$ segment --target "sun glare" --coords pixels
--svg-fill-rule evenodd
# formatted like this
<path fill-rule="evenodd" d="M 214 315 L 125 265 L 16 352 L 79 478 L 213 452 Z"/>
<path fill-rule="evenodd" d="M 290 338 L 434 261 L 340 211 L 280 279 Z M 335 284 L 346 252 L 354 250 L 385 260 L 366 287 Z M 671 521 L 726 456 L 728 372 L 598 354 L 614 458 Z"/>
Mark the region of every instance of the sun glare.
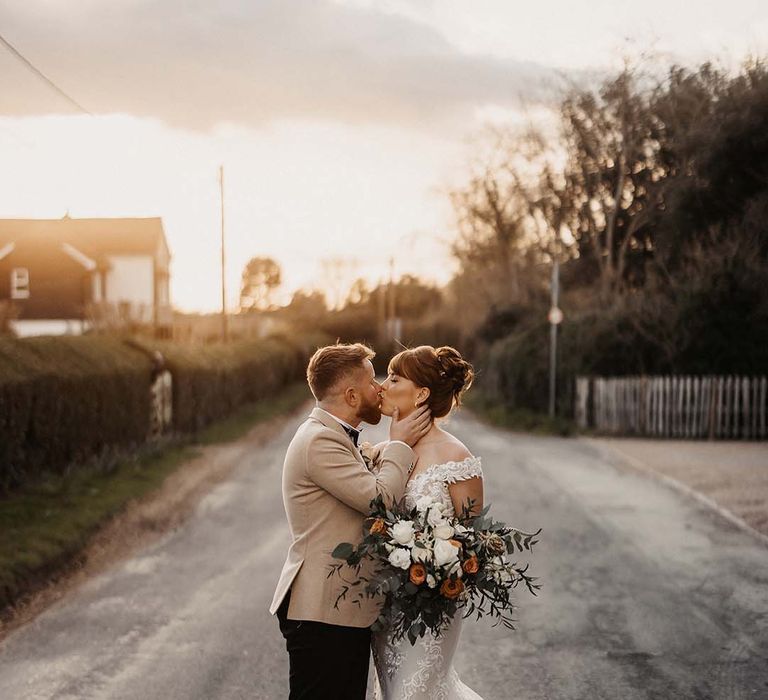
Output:
<path fill-rule="evenodd" d="M 394 257 L 399 275 L 408 272 L 443 282 L 450 276 L 447 249 L 435 236 L 449 225 L 448 209 L 434 185 L 450 178 L 450 164 L 461 157 L 459 147 L 444 140 L 393 128 L 355 127 L 317 122 L 291 122 L 258 130 L 222 124 L 209 134 L 175 129 L 156 121 L 123 115 L 59 117 L 0 119 L 0 133 L 6 161 L 16 167 L 0 169 L 0 208 L 6 217 L 57 218 L 67 213 L 74 217 L 162 216 L 173 256 L 172 297 L 175 306 L 187 310 L 217 309 L 220 281 L 218 264 L 220 213 L 218 166 L 224 164 L 229 306 L 236 308 L 241 270 L 251 256 L 271 255 L 284 267 L 284 300 L 298 287 L 317 288 L 326 282 L 322 261 L 340 257 L 348 260 L 346 284 L 361 276 L 374 285 L 388 274 L 390 258 Z"/>

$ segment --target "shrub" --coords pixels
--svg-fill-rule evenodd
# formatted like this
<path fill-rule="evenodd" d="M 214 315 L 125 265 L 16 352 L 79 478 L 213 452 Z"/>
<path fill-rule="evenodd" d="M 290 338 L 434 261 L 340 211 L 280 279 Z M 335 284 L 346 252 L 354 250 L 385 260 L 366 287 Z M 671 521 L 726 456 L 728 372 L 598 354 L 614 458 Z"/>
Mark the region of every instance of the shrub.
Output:
<path fill-rule="evenodd" d="M 72 463 L 84 461 L 113 446 L 125 446 L 145 441 L 149 426 L 148 398 L 151 378 L 151 363 L 146 355 L 112 338 L 71 337 L 51 338 L 20 339 L 0 338 L 0 493 L 5 491 L 46 471 L 62 473 Z"/>
<path fill-rule="evenodd" d="M 313 345 L 280 338 L 203 346 L 185 346 L 168 342 L 137 341 L 98 336 L 66 337 L 24 339 L 0 338 L 0 493 L 6 492 L 45 473 L 64 473 L 72 465 L 82 465 L 113 450 L 133 448 L 147 439 L 150 425 L 150 396 L 155 350 L 162 352 L 173 378 L 173 430 L 180 433 L 196 432 L 213 421 L 224 417 L 240 406 L 269 397 L 290 382 L 301 377 Z"/>
<path fill-rule="evenodd" d="M 213 421 L 226 416 L 239 406 L 268 397 L 286 384 L 303 376 L 309 349 L 281 337 L 262 340 L 200 346 L 182 346 L 169 343 L 154 343 L 151 347 L 162 352 L 173 377 L 173 425 L 175 430 L 183 432 L 196 432 Z"/>

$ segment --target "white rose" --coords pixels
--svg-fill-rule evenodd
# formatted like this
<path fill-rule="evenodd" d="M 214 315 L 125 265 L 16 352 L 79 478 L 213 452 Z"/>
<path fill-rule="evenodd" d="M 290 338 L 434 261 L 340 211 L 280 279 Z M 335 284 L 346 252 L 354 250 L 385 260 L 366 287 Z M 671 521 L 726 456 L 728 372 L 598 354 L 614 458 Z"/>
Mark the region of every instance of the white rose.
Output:
<path fill-rule="evenodd" d="M 426 545 L 422 547 L 413 547 L 411 554 L 414 561 L 425 563 L 432 561 L 433 554 L 432 549 Z"/>
<path fill-rule="evenodd" d="M 457 560 L 459 555 L 459 550 L 449 540 L 438 540 L 435 542 L 434 553 L 434 558 L 436 566 L 443 566 L 447 564 L 451 564 Z"/>
<path fill-rule="evenodd" d="M 429 509 L 433 502 L 432 498 L 426 495 L 421 497 L 417 500 L 415 505 L 418 512 L 423 513 Z"/>
<path fill-rule="evenodd" d="M 444 522 L 445 520 L 443 513 L 443 505 L 440 503 L 436 503 L 431 506 L 428 512 L 427 519 L 428 524 L 434 527 Z"/>
<path fill-rule="evenodd" d="M 403 569 L 408 569 L 411 564 L 411 558 L 408 550 L 400 548 L 396 548 L 389 554 L 388 561 L 395 567 Z"/>
<path fill-rule="evenodd" d="M 437 582 L 435 578 L 432 574 L 428 574 L 426 580 L 428 587 L 432 589 L 436 587 L 437 583 Z"/>
<path fill-rule="evenodd" d="M 391 529 L 391 533 L 392 537 L 397 544 L 405 546 L 412 546 L 414 539 L 414 522 L 402 520 L 394 524 Z"/>
<path fill-rule="evenodd" d="M 454 529 L 451 525 L 444 521 L 443 523 L 434 527 L 433 531 L 435 538 L 443 540 L 447 540 L 451 538 L 454 533 Z"/>

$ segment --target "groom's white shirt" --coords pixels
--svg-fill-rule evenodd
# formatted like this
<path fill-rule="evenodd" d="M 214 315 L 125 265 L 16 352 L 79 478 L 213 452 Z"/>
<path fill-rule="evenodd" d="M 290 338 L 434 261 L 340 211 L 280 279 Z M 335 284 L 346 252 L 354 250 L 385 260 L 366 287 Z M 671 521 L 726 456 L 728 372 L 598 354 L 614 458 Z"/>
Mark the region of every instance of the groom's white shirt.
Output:
<path fill-rule="evenodd" d="M 332 418 L 338 422 L 344 427 L 349 428 L 347 429 L 358 431 L 356 432 L 361 432 L 362 429 L 353 427 L 348 423 L 326 410 L 321 408 L 322 407 L 317 406 L 317 410 L 321 411 Z"/>

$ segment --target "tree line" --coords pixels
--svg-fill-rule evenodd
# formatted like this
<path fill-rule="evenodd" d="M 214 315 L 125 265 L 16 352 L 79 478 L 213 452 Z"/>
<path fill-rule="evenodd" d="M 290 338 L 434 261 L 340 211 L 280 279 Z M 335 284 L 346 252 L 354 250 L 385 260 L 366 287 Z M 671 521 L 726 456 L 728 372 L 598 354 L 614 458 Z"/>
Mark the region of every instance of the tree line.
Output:
<path fill-rule="evenodd" d="M 708 62 L 696 68 L 670 66 L 661 73 L 653 66 L 628 63 L 595 86 L 569 88 L 551 119 L 519 128 L 489 130 L 465 183 L 451 192 L 457 230 L 452 249 L 459 271 L 445 288 L 438 290 L 409 277 L 397 282 L 398 315 L 405 318 L 402 342 L 454 342 L 485 368 L 479 384 L 491 398 L 511 408 L 545 410 L 549 289 L 552 264 L 557 259 L 561 272 L 561 307 L 565 314 L 560 341 L 561 413 L 572 410 L 571 380 L 576 374 L 765 373 L 768 357 L 768 76 L 765 62 L 754 59 L 733 73 Z M 281 312 L 343 338 L 378 339 L 391 288 L 386 284 L 370 290 L 360 281 L 343 308 L 328 313 L 318 295 L 299 293 Z"/>
<path fill-rule="evenodd" d="M 628 64 L 594 88 L 573 89 L 562 99 L 554 125 L 493 133 L 492 149 L 463 187 L 452 193 L 460 233 L 454 248 L 461 269 L 450 286 L 458 324 L 486 368 L 485 390 L 509 407 L 542 410 L 546 407 L 547 321 L 551 267 L 555 258 L 561 263 L 562 323 L 560 350 L 561 413 L 572 410 L 572 378 L 578 374 L 617 375 L 648 373 L 764 373 L 768 364 L 768 122 L 768 72 L 763 61 L 751 61 L 734 75 L 707 62 L 694 70 L 672 65 L 661 77 L 640 66 Z"/>

